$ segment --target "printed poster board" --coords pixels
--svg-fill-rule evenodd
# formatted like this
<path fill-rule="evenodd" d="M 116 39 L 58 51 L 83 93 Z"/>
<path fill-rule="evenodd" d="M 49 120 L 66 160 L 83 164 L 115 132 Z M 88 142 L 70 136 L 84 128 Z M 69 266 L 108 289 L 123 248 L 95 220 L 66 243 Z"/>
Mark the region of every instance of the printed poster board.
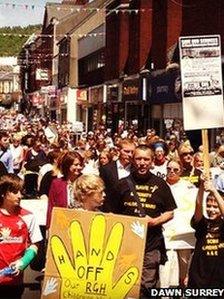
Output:
<path fill-rule="evenodd" d="M 182 89 L 183 107 L 184 129 L 188 130 L 224 127 L 223 92 L 221 62 L 221 56 L 220 35 L 206 35 L 204 36 L 196 36 L 180 37 L 179 42 L 181 75 Z"/>
<path fill-rule="evenodd" d="M 64 299 L 73 298 L 92 299 L 111 298 L 115 299 L 130 298 L 130 299 L 139 298 L 140 284 L 147 227 L 146 219 L 142 218 L 124 216 L 58 208 L 54 208 L 52 218 L 51 229 L 50 227 L 45 276 L 42 291 L 42 299 Z"/>

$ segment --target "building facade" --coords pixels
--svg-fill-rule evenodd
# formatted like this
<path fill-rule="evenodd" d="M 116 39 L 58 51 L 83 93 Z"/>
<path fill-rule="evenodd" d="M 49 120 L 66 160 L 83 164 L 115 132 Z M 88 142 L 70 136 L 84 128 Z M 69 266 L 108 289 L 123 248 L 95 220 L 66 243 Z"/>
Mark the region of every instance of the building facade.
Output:
<path fill-rule="evenodd" d="M 46 8 L 42 32 L 41 43 L 38 39 L 32 55 L 39 55 L 37 49 L 46 60 L 42 59 L 41 64 L 37 67 L 43 70 L 48 70 L 49 82 L 32 82 L 32 74 L 36 72 L 33 65 L 29 66 L 30 76 L 31 92 L 42 89 L 42 95 L 47 92 L 46 108 L 49 112 L 50 117 L 61 121 L 80 122 L 84 123 L 85 128 L 90 130 L 104 123 L 115 133 L 120 126 L 128 127 L 132 125 L 142 133 L 149 127 L 155 127 L 159 135 L 163 133 L 167 124 L 173 121 L 182 122 L 182 112 L 178 41 L 180 36 L 216 34 L 220 34 L 223 46 L 224 38 L 223 14 L 224 4 L 222 0 L 195 1 L 183 0 L 95 0 L 93 1 L 64 1 L 60 4 L 49 4 Z M 50 92 L 43 87 L 49 86 Z"/>

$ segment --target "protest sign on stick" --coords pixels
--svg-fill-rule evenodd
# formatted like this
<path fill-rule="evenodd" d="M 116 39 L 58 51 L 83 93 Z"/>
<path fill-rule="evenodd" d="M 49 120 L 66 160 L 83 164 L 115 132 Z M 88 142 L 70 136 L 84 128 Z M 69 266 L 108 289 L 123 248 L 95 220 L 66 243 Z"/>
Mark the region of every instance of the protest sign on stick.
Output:
<path fill-rule="evenodd" d="M 183 107 L 184 129 L 187 130 L 191 130 L 202 129 L 203 155 L 205 173 L 209 174 L 209 158 L 208 133 L 207 129 L 218 128 L 224 126 L 223 84 L 222 80 L 220 35 L 206 35 L 204 36 L 192 36 L 180 37 L 179 42 L 180 57 L 181 77 Z"/>
<path fill-rule="evenodd" d="M 208 134 L 208 130 L 206 129 L 202 129 L 202 139 L 203 151 L 203 155 L 204 171 L 204 175 L 205 173 L 206 177 L 209 177 L 209 170 L 210 166 L 209 155 L 209 147 Z"/>
<path fill-rule="evenodd" d="M 222 83 L 221 57 L 220 36 L 217 35 L 210 36 L 198 36 L 180 37 L 179 43 L 180 55 L 181 78 L 183 105 L 184 127 L 185 130 L 190 130 L 216 128 L 224 126 L 223 88 Z"/>
<path fill-rule="evenodd" d="M 142 218 L 91 212 L 59 208 L 54 208 L 52 217 L 47 254 L 47 259 L 45 275 L 42 291 L 42 299 L 55 299 L 80 298 L 84 299 L 115 298 L 139 298 L 139 293 L 147 227 L 147 222 Z"/>

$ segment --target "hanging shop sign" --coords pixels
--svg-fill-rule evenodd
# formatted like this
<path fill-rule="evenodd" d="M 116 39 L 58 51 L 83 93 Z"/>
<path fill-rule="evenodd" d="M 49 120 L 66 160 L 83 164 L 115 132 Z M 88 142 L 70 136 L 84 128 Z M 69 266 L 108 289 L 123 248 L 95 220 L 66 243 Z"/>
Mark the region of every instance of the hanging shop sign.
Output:
<path fill-rule="evenodd" d="M 93 87 L 89 88 L 89 103 L 95 105 L 97 105 L 99 103 L 103 103 L 104 99 L 104 87 L 102 84 L 101 86 Z"/>
<path fill-rule="evenodd" d="M 77 104 L 81 106 L 86 105 L 87 105 L 87 89 L 78 89 L 77 92 Z"/>
<path fill-rule="evenodd" d="M 181 88 L 180 71 L 178 70 L 173 70 L 165 71 L 167 70 L 163 70 L 159 72 L 158 71 L 152 72 L 150 77 L 149 78 L 149 86 L 151 93 L 151 102 L 154 103 L 171 103 L 180 102 L 181 100 Z"/>
<path fill-rule="evenodd" d="M 135 78 L 137 79 L 128 79 L 123 82 L 122 89 L 122 98 L 124 101 L 129 100 L 138 100 L 140 96 L 139 94 L 140 92 L 140 82 L 139 78 Z"/>
<path fill-rule="evenodd" d="M 48 81 L 49 79 L 48 69 L 38 69 L 40 68 L 36 69 L 36 80 L 43 81 Z"/>

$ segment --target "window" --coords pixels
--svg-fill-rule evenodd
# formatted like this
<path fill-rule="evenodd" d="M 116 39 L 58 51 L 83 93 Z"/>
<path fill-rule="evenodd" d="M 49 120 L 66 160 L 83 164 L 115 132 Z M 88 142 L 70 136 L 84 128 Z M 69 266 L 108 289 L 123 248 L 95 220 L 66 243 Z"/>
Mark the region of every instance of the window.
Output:
<path fill-rule="evenodd" d="M 93 71 L 102 67 L 105 65 L 105 61 L 104 52 L 102 51 L 95 53 L 90 56 L 86 59 L 85 64 L 84 71 L 85 73 Z"/>

